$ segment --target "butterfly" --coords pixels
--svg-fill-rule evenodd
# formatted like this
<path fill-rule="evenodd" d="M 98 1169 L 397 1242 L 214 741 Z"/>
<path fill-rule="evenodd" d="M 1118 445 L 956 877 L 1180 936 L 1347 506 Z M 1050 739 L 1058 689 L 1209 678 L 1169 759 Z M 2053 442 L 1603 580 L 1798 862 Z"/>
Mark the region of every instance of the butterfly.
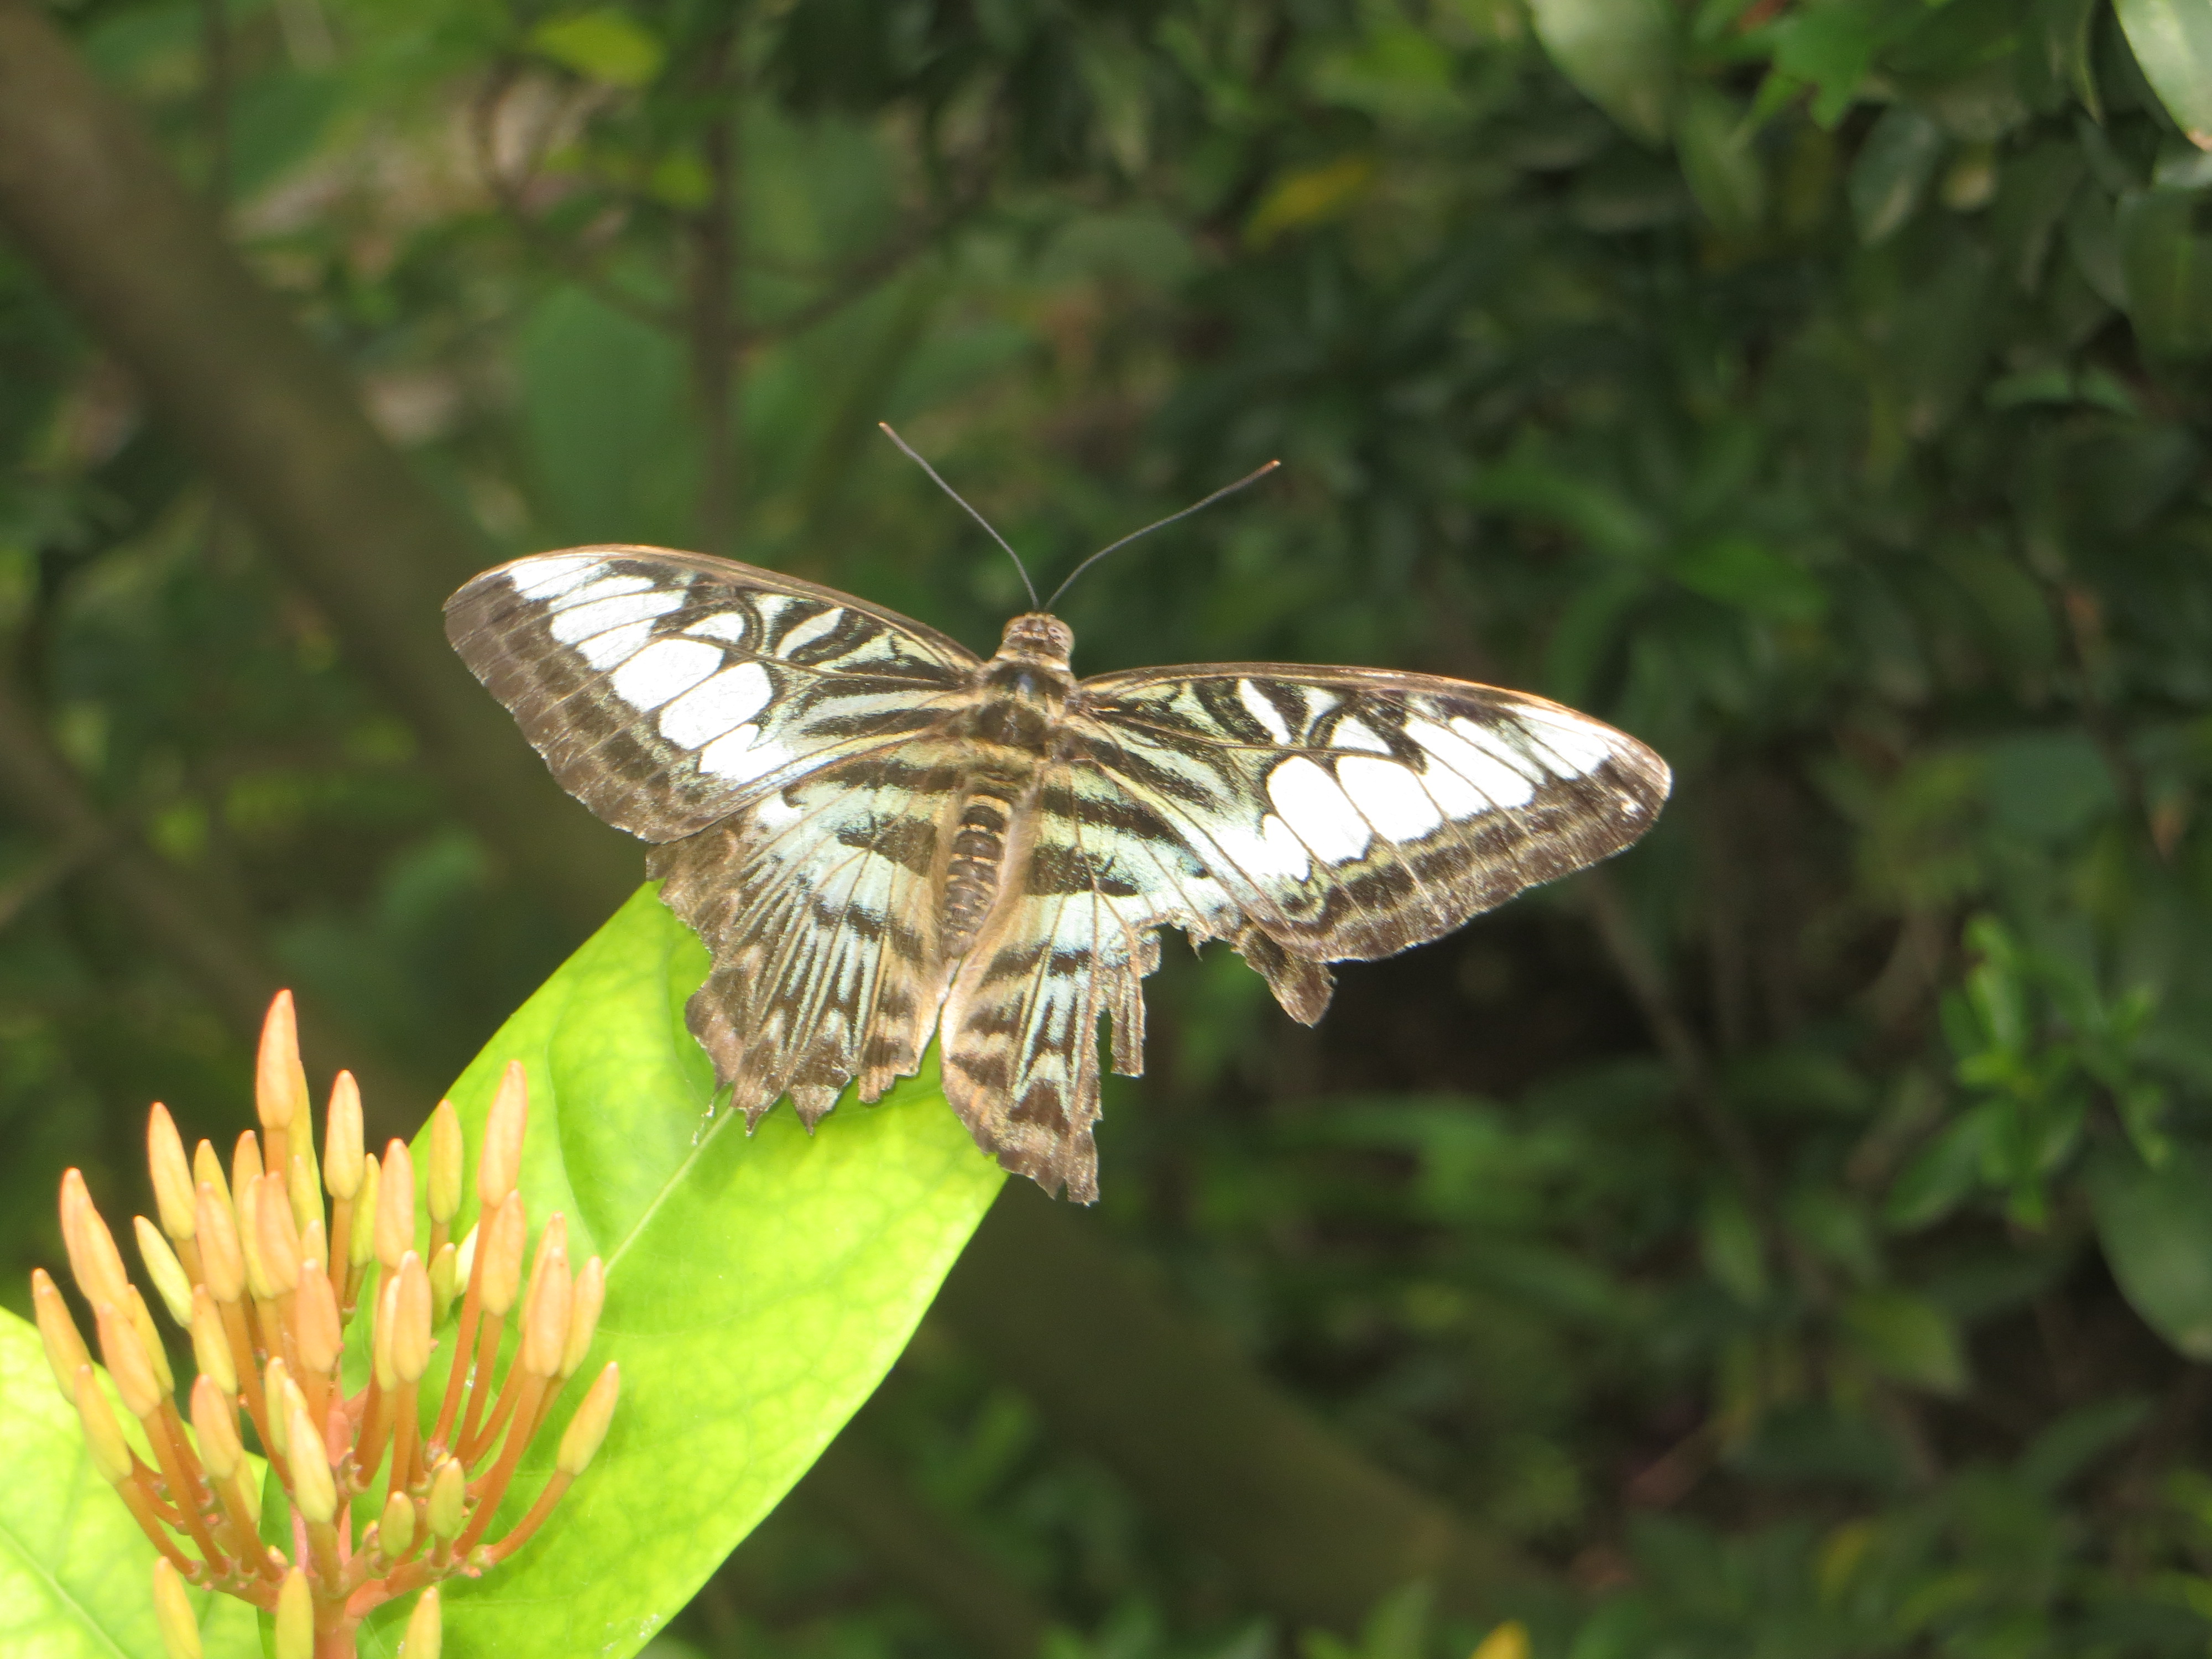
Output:
<path fill-rule="evenodd" d="M 787 1095 L 810 1130 L 855 1079 L 864 1102 L 917 1070 L 935 1033 L 945 1096 L 980 1145 L 1008 1169 L 1084 1203 L 1096 1200 L 1101 1020 L 1109 1023 L 1114 1071 L 1142 1071 L 1142 978 L 1157 966 L 1162 927 L 1233 945 L 1293 1018 L 1313 1024 L 1331 1000 L 1330 961 L 1382 957 L 1443 934 L 1521 890 L 1621 851 L 1650 826 L 1671 785 L 1665 762 L 1632 736 L 1541 697 L 1447 678 L 1377 669 L 1236 662 L 1073 677 L 1072 629 L 1042 607 L 1013 617 L 988 660 L 933 629 L 837 590 L 741 562 L 652 547 L 600 544 L 524 557 L 477 575 L 447 604 L 448 639 L 572 793 L 606 822 L 653 843 L 647 873 L 713 955 L 686 1019 L 750 1126 Z"/>

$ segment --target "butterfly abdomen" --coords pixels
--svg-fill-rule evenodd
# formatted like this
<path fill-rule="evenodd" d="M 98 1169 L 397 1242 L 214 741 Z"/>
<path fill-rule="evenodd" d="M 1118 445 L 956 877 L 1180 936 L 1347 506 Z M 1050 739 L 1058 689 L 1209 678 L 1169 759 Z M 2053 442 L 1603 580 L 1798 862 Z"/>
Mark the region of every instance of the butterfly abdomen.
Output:
<path fill-rule="evenodd" d="M 948 959 L 963 954 L 979 932 L 996 896 L 1017 785 L 1008 780 L 981 780 L 966 799 L 951 846 L 940 917 L 942 952 Z"/>

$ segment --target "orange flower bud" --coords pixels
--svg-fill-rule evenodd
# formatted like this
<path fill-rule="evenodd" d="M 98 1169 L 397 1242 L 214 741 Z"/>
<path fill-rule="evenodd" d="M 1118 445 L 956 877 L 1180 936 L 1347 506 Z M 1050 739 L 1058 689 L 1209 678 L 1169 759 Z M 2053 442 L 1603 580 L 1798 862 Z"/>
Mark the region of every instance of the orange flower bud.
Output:
<path fill-rule="evenodd" d="M 135 1286 L 126 1286 L 126 1303 L 123 1311 L 128 1318 L 153 1370 L 159 1390 L 165 1397 L 173 1390 L 173 1376 L 164 1344 L 143 1297 Z"/>
<path fill-rule="evenodd" d="M 351 1200 L 359 1189 L 364 1160 L 362 1108 L 357 1084 L 349 1071 L 339 1071 L 334 1081 L 327 1112 L 323 1176 L 325 1189 L 334 1200 Z"/>
<path fill-rule="evenodd" d="M 191 1395 L 190 1413 L 199 1455 L 210 1475 L 218 1481 L 228 1480 L 240 1468 L 244 1452 L 237 1425 L 234 1396 L 222 1390 L 215 1379 L 204 1373 L 195 1379 Z"/>
<path fill-rule="evenodd" d="M 433 1224 L 449 1224 L 458 1212 L 462 1194 L 465 1150 L 458 1113 L 450 1100 L 441 1100 L 429 1119 L 425 1205 Z"/>
<path fill-rule="evenodd" d="M 216 1184 L 204 1180 L 198 1187 L 198 1236 L 204 1285 L 218 1304 L 237 1304 L 246 1290 L 246 1267 L 241 1240 L 232 1206 Z"/>
<path fill-rule="evenodd" d="M 73 1395 L 95 1468 L 111 1485 L 128 1479 L 132 1471 L 132 1456 L 120 1428 L 98 1383 L 94 1368 L 88 1364 L 79 1369 Z"/>
<path fill-rule="evenodd" d="M 521 1344 L 517 1361 L 532 1375 L 547 1378 L 557 1374 L 567 1343 L 573 1296 L 573 1283 L 564 1247 L 556 1242 L 553 1249 L 543 1254 L 532 1279 L 521 1320 Z"/>
<path fill-rule="evenodd" d="M 523 1255 L 526 1242 L 526 1216 L 520 1193 L 509 1192 L 480 1232 L 478 1249 L 483 1254 L 482 1278 L 479 1292 L 484 1313 L 494 1319 L 504 1316 L 513 1305 L 520 1287 Z"/>
<path fill-rule="evenodd" d="M 349 1237 L 345 1243 L 348 1265 L 354 1269 L 364 1268 L 374 1257 L 376 1231 L 380 1211 L 379 1196 L 382 1172 L 377 1160 L 364 1158 L 361 1170 L 361 1187 L 356 1194 L 349 1227 Z"/>
<path fill-rule="evenodd" d="M 245 1188 L 264 1173 L 261 1151 L 253 1132 L 249 1130 L 241 1133 L 234 1150 L 231 1168 L 231 1188 L 235 1203 Z"/>
<path fill-rule="evenodd" d="M 427 1527 L 433 1536 L 447 1542 L 459 1534 L 466 1522 L 465 1498 L 465 1471 L 458 1457 L 447 1457 L 433 1471 L 426 1510 Z"/>
<path fill-rule="evenodd" d="M 90 1356 L 58 1286 L 43 1268 L 33 1268 L 32 1277 L 34 1311 L 45 1354 L 64 1398 L 74 1401 L 78 1370 L 90 1364 Z"/>
<path fill-rule="evenodd" d="M 234 1359 L 216 1303 L 206 1285 L 196 1285 L 191 1328 L 196 1366 L 202 1377 L 212 1379 L 228 1397 L 235 1399 L 239 1387 Z"/>
<path fill-rule="evenodd" d="M 290 1293 L 297 1285 L 301 1256 L 301 1242 L 283 1184 L 275 1175 L 264 1175 L 256 1185 L 254 1204 L 255 1240 L 260 1261 L 276 1297 Z M 249 1265 L 256 1252 L 249 1251 Z"/>
<path fill-rule="evenodd" d="M 303 1258 L 298 1274 L 293 1318 L 295 1340 L 301 1365 L 309 1371 L 328 1378 L 336 1375 L 343 1345 L 342 1321 L 336 1297 L 326 1274 L 310 1259 Z"/>
<path fill-rule="evenodd" d="M 398 1322 L 398 1305 L 399 1286 L 397 1274 L 386 1275 L 380 1290 L 370 1343 L 374 1378 L 380 1389 L 389 1395 L 399 1387 L 393 1348 L 394 1331 Z"/>
<path fill-rule="evenodd" d="M 606 1435 L 618 1395 L 620 1383 L 618 1365 L 611 1361 L 598 1376 L 563 1433 L 556 1455 L 556 1471 L 572 1477 L 581 1474 L 595 1455 Z"/>
<path fill-rule="evenodd" d="M 149 1163 L 161 1226 L 170 1237 L 179 1242 L 188 1241 L 195 1235 L 195 1186 L 179 1133 L 168 1111 L 158 1102 L 150 1109 L 148 1128 Z"/>
<path fill-rule="evenodd" d="M 527 1076 L 522 1062 L 512 1060 L 504 1070 L 499 1087 L 487 1116 L 477 1175 L 477 1191 L 482 1212 L 488 1213 L 497 1207 L 517 1188 L 527 1117 Z"/>
<path fill-rule="evenodd" d="M 61 1187 L 60 1221 L 73 1275 L 86 1299 L 96 1306 L 102 1302 L 120 1305 L 128 1280 L 124 1264 L 108 1228 L 93 1204 L 81 1172 L 74 1167 L 64 1171 Z"/>
<path fill-rule="evenodd" d="M 230 1201 L 230 1193 L 226 1174 L 219 1157 L 210 1141 L 203 1139 L 196 1146 L 191 1163 L 195 1191 L 202 1184 L 212 1185 L 227 1206 Z"/>
<path fill-rule="evenodd" d="M 410 1249 L 403 1255 L 398 1273 L 392 1344 L 392 1364 L 401 1384 L 418 1381 L 427 1370 L 432 1350 L 432 1294 L 426 1271 L 418 1254 Z"/>
<path fill-rule="evenodd" d="M 402 1659 L 441 1659 L 441 1628 L 438 1588 L 434 1585 L 424 1589 L 410 1614 L 399 1651 Z"/>
<path fill-rule="evenodd" d="M 388 1498 L 377 1525 L 378 1534 L 377 1550 L 387 1560 L 404 1559 L 410 1553 L 413 1544 L 416 1517 L 413 1502 L 404 1493 L 394 1492 Z"/>
<path fill-rule="evenodd" d="M 590 1257 L 576 1277 L 571 1306 L 568 1328 L 560 1364 L 560 1375 L 564 1378 L 574 1374 L 588 1352 L 604 1304 L 605 1291 L 605 1267 L 599 1256 Z"/>
<path fill-rule="evenodd" d="M 163 1394 L 149 1357 L 126 1311 L 105 1304 L 96 1310 L 97 1334 L 101 1356 L 127 1411 L 142 1420 L 158 1410 Z"/>
<path fill-rule="evenodd" d="M 153 1567 L 153 1599 L 158 1627 L 167 1659 L 203 1659 L 203 1649 L 197 1617 L 179 1574 L 166 1557 L 156 1556 Z"/>
<path fill-rule="evenodd" d="M 279 1592 L 273 1618 L 272 1659 L 314 1659 L 314 1610 L 307 1575 L 296 1565 L 288 1574 Z"/>
<path fill-rule="evenodd" d="M 303 1116 L 310 1109 L 305 1072 L 300 1060 L 294 1002 L 289 990 L 280 990 L 273 998 L 264 1020 L 257 1061 L 256 1090 L 257 1115 L 264 1130 L 272 1134 L 289 1130 L 296 1117 Z"/>
<path fill-rule="evenodd" d="M 404 1143 L 396 1139 L 389 1142 L 380 1176 L 375 1235 L 375 1255 L 387 1271 L 396 1270 L 400 1256 L 412 1248 L 415 1237 L 415 1182 L 411 1157 Z"/>
<path fill-rule="evenodd" d="M 142 1215 L 134 1218 L 134 1232 L 148 1273 L 173 1322 L 182 1328 L 190 1324 L 191 1281 L 160 1230 Z"/>

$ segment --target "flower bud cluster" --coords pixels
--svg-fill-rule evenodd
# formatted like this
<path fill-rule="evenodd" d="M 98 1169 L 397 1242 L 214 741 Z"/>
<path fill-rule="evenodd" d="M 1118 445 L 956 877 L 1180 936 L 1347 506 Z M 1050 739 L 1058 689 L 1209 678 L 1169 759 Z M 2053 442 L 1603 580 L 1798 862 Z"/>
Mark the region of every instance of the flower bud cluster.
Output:
<path fill-rule="evenodd" d="M 228 1166 L 204 1139 L 190 1157 L 166 1108 L 153 1106 L 147 1137 L 157 1219 L 133 1218 L 145 1280 L 191 1349 L 197 1375 L 180 1386 L 159 1328 L 77 1170 L 64 1175 L 59 1212 L 72 1277 L 88 1304 L 106 1387 L 59 1288 L 43 1269 L 32 1274 L 37 1321 L 58 1386 L 78 1412 L 93 1460 L 155 1546 L 155 1601 L 170 1659 L 198 1659 L 201 1644 L 185 1587 L 212 1588 L 246 1600 L 272 1615 L 276 1659 L 334 1659 L 354 1654 L 360 1621 L 385 1601 L 421 1590 L 402 1650 L 410 1659 L 434 1659 L 439 1646 L 438 1581 L 482 1573 L 521 1548 L 593 1455 L 606 1431 L 619 1387 L 616 1365 L 600 1370 L 562 1435 L 553 1474 L 519 1524 L 495 1542 L 483 1539 L 524 1453 L 588 1350 L 605 1291 L 599 1258 L 570 1267 L 563 1216 L 553 1214 L 532 1249 L 518 1180 L 528 1102 L 523 1067 L 510 1064 L 489 1116 L 477 1166 L 478 1225 L 456 1242 L 465 1151 L 455 1109 L 442 1102 L 430 1121 L 424 1187 L 428 1248 L 418 1248 L 417 1183 L 408 1146 L 394 1139 L 380 1159 L 364 1152 L 361 1097 L 349 1073 L 336 1077 L 319 1160 L 289 993 L 277 994 L 264 1027 L 255 1082 L 260 1133 L 242 1134 Z M 260 1540 L 261 1480 L 248 1452 L 249 1435 L 289 1499 L 292 1521 L 289 1552 Z M 340 1364 L 349 1329 L 363 1321 L 368 1376 L 349 1394 Z M 425 1387 L 434 1349 L 458 1304 L 447 1379 L 434 1397 Z M 519 1338 L 502 1379 L 494 1367 L 510 1322 Z M 111 1393 L 139 1431 L 136 1443 L 110 1403 Z"/>

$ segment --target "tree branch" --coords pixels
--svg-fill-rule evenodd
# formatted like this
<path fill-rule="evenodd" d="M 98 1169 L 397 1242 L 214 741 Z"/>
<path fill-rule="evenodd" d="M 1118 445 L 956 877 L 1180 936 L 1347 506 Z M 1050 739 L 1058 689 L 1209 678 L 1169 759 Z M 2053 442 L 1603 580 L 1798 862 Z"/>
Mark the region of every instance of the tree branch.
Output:
<path fill-rule="evenodd" d="M 223 918 L 220 907 L 200 896 L 189 873 L 167 863 L 106 818 L 13 685 L 0 678 L 0 798 L 18 819 L 52 839 L 70 874 L 96 869 L 101 897 L 123 908 L 151 948 L 168 958 L 249 1044 L 257 1036 L 271 997 L 285 982 L 249 933 Z M 391 1133 L 412 1133 L 411 1113 L 428 1106 L 432 1089 L 381 1056 L 343 1018 L 308 991 L 295 990 L 303 1045 L 318 1076 L 350 1068 L 362 1083 L 365 1105 L 385 1119 Z"/>
<path fill-rule="evenodd" d="M 416 731 L 428 761 L 474 824 L 580 930 L 603 919 L 638 878 L 635 849 L 568 802 L 445 644 L 438 620 L 445 592 L 488 560 L 487 550 L 369 424 L 349 385 L 222 242 L 215 222 L 162 162 L 132 112 L 93 79 L 65 40 L 26 0 L 0 0 L 0 221 L 143 386 L 156 410 L 258 529 L 269 554 L 319 603 L 355 666 Z"/>
<path fill-rule="evenodd" d="M 946 1520 L 916 1500 L 896 1474 L 858 1438 L 850 1425 L 823 1454 L 793 1492 L 792 1499 L 843 1531 L 908 1594 L 932 1609 L 981 1659 L 1036 1659 L 1048 1626 L 1048 1617 L 1029 1594 L 951 1530 Z"/>
<path fill-rule="evenodd" d="M 1501 1595 L 1535 1584 L 1539 1571 L 1506 1541 L 1481 1532 L 1364 1456 L 1291 1400 L 1211 1330 L 1169 1307 L 1131 1276 L 1090 1221 L 1019 1181 L 1011 1182 L 941 1291 L 934 1309 L 993 1370 L 1027 1393 L 1063 1437 L 1111 1463 L 1166 1525 L 1225 1563 L 1255 1601 L 1292 1621 L 1352 1631 L 1382 1597 L 1416 1579 L 1432 1579 L 1444 1607 L 1474 1617 L 1495 1617 Z"/>

